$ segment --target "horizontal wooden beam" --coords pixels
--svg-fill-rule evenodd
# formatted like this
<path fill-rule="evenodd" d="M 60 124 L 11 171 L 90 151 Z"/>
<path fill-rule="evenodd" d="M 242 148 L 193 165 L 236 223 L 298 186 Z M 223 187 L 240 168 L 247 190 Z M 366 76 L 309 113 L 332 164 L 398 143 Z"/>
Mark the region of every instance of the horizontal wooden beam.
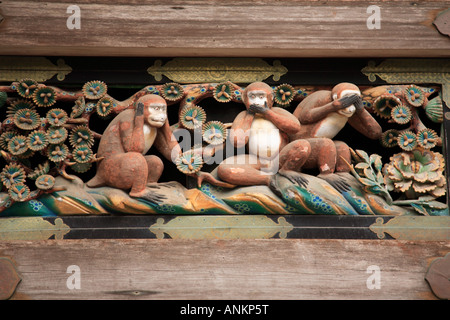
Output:
<path fill-rule="evenodd" d="M 147 299 L 226 299 L 234 300 L 251 299 L 272 300 L 329 299 L 436 299 L 425 278 L 427 271 L 432 263 L 450 252 L 449 241 L 420 241 L 320 240 L 152 240 L 128 239 L 124 240 L 57 240 L 35 241 L 5 241 L 0 243 L 0 256 L 12 262 L 21 280 L 11 299 L 126 299 L 130 298 Z"/>
<path fill-rule="evenodd" d="M 4 0 L 1 5 L 0 14 L 4 19 L 0 24 L 0 55 L 39 55 L 94 56 L 191 56 L 328 57 L 450 57 L 450 38 L 439 32 L 433 24 L 437 15 L 449 7 L 447 1 L 374 1 L 369 3 L 362 1 L 312 1 L 296 0 L 274 1 L 192 1 L 172 0 L 163 2 L 154 0 L 130 1 L 118 0 L 112 1 L 62 0 L 44 1 Z M 372 23 L 373 11 L 368 10 L 369 4 L 380 7 L 380 29 L 370 29 L 367 25 Z M 75 4 L 80 8 L 80 29 L 68 29 L 75 21 L 70 18 L 75 11 L 67 11 L 68 7 Z"/>

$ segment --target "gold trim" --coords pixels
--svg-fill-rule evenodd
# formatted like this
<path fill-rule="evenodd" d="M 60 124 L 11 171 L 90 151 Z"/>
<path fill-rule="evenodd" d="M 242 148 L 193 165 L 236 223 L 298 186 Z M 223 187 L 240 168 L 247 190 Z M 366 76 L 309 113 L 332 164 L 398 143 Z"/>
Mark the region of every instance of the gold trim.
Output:
<path fill-rule="evenodd" d="M 66 65 L 63 59 L 58 59 L 55 66 L 49 59 L 42 57 L 0 57 L 0 81 L 19 81 L 23 79 L 32 79 L 39 82 L 43 82 L 53 78 L 56 73 L 58 81 L 63 81 L 66 75 L 72 72 L 72 68 L 70 66 Z"/>
<path fill-rule="evenodd" d="M 450 59 L 386 59 L 378 65 L 373 61 L 371 61 L 360 71 L 372 82 L 376 81 L 376 76 L 389 83 L 395 84 L 410 83 L 436 83 L 442 85 L 442 98 L 448 105 L 450 102 Z"/>
<path fill-rule="evenodd" d="M 56 218 L 54 221 L 54 226 L 51 222 L 47 221 L 40 217 L 25 217 L 23 218 L 4 218 L 0 219 L 0 240 L 6 241 L 13 240 L 46 240 L 53 236 L 58 240 L 63 239 L 65 234 L 70 233 L 70 227 L 65 224 L 61 218 Z"/>
<path fill-rule="evenodd" d="M 221 82 L 230 81 L 236 83 L 249 83 L 266 79 L 272 75 L 274 81 L 278 81 L 280 77 L 288 72 L 287 68 L 281 65 L 280 60 L 275 60 L 272 66 L 260 58 L 174 58 L 163 66 L 161 60 L 156 60 L 153 66 L 148 68 L 147 72 L 154 77 L 156 81 L 161 81 L 163 75 L 175 82 L 182 83 L 194 83 Z"/>
<path fill-rule="evenodd" d="M 379 239 L 384 239 L 386 233 L 390 235 L 397 240 L 420 240 L 435 241 L 450 240 L 450 217 L 442 216 L 399 216 L 391 219 L 385 223 L 383 218 L 377 218 L 374 224 L 370 225 L 369 229 L 373 232 L 376 233 Z"/>
<path fill-rule="evenodd" d="M 267 239 L 275 237 L 278 233 L 280 238 L 286 238 L 288 232 L 292 231 L 294 226 L 287 222 L 284 217 L 279 217 L 276 222 L 266 216 L 257 215 L 253 216 L 179 216 L 164 223 L 164 218 L 159 218 L 155 224 L 150 227 L 150 231 L 156 235 L 158 239 L 163 239 L 166 232 L 172 239 Z"/>

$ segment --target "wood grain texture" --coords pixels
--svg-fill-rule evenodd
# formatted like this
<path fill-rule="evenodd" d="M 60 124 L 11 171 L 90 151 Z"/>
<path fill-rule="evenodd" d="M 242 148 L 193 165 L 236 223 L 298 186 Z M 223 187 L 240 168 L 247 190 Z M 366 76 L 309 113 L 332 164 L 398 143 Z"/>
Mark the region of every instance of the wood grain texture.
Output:
<path fill-rule="evenodd" d="M 431 299 L 435 298 L 424 278 L 427 270 L 433 260 L 443 256 L 450 251 L 450 242 L 429 242 L 346 240 L 273 240 L 201 240 L 81 240 L 13 241 L 0 243 L 0 256 L 10 258 L 15 264 L 22 279 L 12 299 L 215 299 L 274 299 L 278 300 L 305 299 Z M 67 267 L 75 264 L 80 268 L 81 289 L 70 290 L 66 287 Z M 372 265 L 380 266 L 381 289 L 368 289 L 366 283 L 369 275 L 367 268 Z"/>
<path fill-rule="evenodd" d="M 76 2 L 81 10 L 81 30 L 70 30 L 65 26 L 70 13 L 66 12 L 68 6 L 75 4 L 72 0 L 33 1 L 15 0 L 3 0 L 1 6 L 0 13 L 5 19 L 0 25 L 0 55 L 132 56 L 239 56 L 276 57 L 449 57 L 450 41 L 448 37 L 439 33 L 433 24 L 435 16 L 450 6 L 447 1 L 377 1 L 368 3 L 363 1 L 311 1 L 297 0 L 275 1 L 182 1 L 172 0 L 163 2 L 154 0 L 130 1 L 119 0 L 111 1 L 98 0 L 94 1 L 81 0 Z M 368 30 L 366 23 L 370 14 L 366 12 L 369 5 L 378 5 L 381 9 L 381 30 Z"/>

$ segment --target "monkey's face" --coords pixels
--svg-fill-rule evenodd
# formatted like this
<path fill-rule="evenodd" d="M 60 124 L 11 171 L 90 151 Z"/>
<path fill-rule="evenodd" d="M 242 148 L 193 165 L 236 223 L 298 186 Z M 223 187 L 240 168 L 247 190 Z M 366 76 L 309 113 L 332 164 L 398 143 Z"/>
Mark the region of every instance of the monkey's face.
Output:
<path fill-rule="evenodd" d="M 265 91 L 261 90 L 252 90 L 254 91 L 249 91 L 247 94 L 248 104 L 250 105 L 254 105 L 258 106 L 263 107 L 266 105 L 267 105 L 267 94 Z"/>
<path fill-rule="evenodd" d="M 247 109 L 251 109 L 254 111 L 260 109 L 266 109 L 271 107 L 271 101 L 269 101 L 267 92 L 263 90 L 252 90 L 247 92 L 247 96 L 245 100 Z"/>
<path fill-rule="evenodd" d="M 273 92 L 271 87 L 265 83 L 261 82 L 255 82 L 248 85 L 244 91 L 242 95 L 243 101 L 248 111 L 251 105 L 255 110 L 252 112 L 259 112 L 258 109 L 263 109 L 272 108 L 273 98 Z"/>
<path fill-rule="evenodd" d="M 337 113 L 346 117 L 350 117 L 355 113 L 356 109 L 357 108 L 353 105 L 351 105 L 343 109 L 338 110 Z M 346 96 L 351 96 L 357 94 L 355 95 L 361 96 L 361 94 L 359 90 L 344 90 L 339 94 L 341 95 L 333 96 L 334 100 L 340 99 Z"/>
<path fill-rule="evenodd" d="M 146 121 L 150 126 L 159 128 L 163 126 L 167 119 L 167 108 L 166 104 L 158 102 L 154 102 L 147 105 L 144 109 L 144 116 L 146 120 Z"/>

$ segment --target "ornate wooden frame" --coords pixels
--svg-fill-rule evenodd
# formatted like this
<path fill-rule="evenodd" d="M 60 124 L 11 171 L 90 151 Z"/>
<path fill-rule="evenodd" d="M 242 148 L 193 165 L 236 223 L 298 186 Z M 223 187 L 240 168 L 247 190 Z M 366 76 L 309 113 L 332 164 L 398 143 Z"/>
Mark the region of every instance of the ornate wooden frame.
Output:
<path fill-rule="evenodd" d="M 58 217 L 10 218 L 1 218 L 2 239 L 64 239 L 88 237 L 93 238 L 114 238 L 114 230 L 120 230 L 121 237 L 198 239 L 221 238 L 227 239 L 258 238 L 330 238 L 428 240 L 449 240 L 450 217 L 416 216 L 383 216 L 335 217 L 295 216 L 289 215 L 278 218 L 270 215 L 254 216 L 205 216 L 193 217 L 181 215 L 175 217 L 166 215 L 160 216 L 152 216 L 143 217 L 78 217 L 62 216 Z M 249 82 L 267 80 L 279 83 L 281 77 L 289 74 L 288 69 L 278 60 L 274 60 L 270 63 L 262 59 L 242 58 L 210 58 L 206 59 L 186 58 L 176 58 L 163 63 L 158 58 L 145 71 L 157 81 L 163 80 L 183 83 L 232 81 Z M 450 68 L 448 60 L 442 59 L 388 59 L 378 63 L 370 61 L 360 70 L 362 79 L 366 75 L 369 81 L 375 83 L 401 84 L 409 83 L 438 85 L 442 87 L 445 113 L 444 122 L 445 134 L 448 134 L 450 119 L 447 115 L 448 111 Z M 2 81 L 16 80 L 31 75 L 43 80 L 51 80 L 56 75 L 56 84 L 62 81 L 73 69 L 59 58 L 55 65 L 47 58 L 28 58 L 28 63 L 17 72 L 18 66 L 25 62 L 24 58 L 9 57 L 2 68 L 10 70 L 2 75 Z M 93 226 L 91 231 L 86 231 L 86 224 Z M 122 225 L 127 218 L 130 222 L 125 223 L 126 227 Z M 449 142 L 446 138 L 446 148 Z M 106 223 L 104 228 L 102 220 Z"/>

